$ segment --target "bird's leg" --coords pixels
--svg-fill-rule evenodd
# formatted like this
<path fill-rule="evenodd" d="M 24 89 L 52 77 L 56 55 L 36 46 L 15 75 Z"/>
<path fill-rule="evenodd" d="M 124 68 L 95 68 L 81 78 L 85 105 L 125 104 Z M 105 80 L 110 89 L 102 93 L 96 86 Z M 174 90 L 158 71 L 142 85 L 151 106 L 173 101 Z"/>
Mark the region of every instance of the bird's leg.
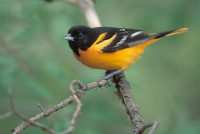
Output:
<path fill-rule="evenodd" d="M 124 70 L 117 70 L 112 72 L 108 74 L 107 74 L 100 79 L 101 80 L 107 80 L 110 86 L 111 84 L 110 78 L 111 78 L 115 75 L 122 72 Z"/>
<path fill-rule="evenodd" d="M 118 71 L 114 71 L 102 77 L 101 80 L 104 79 L 106 80 L 109 79 L 115 75 L 122 72 L 122 70 L 116 70 Z"/>

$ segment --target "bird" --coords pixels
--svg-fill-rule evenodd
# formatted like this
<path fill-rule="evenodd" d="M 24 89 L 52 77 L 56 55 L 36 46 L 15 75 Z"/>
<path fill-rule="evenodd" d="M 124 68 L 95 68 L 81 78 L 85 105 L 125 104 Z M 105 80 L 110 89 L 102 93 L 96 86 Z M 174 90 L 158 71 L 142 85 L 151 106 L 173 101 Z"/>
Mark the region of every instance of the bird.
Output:
<path fill-rule="evenodd" d="M 87 66 L 93 68 L 106 70 L 112 72 L 106 75 L 101 78 L 107 80 L 117 74 L 123 71 L 129 67 L 133 64 L 139 59 L 141 54 L 144 52 L 145 48 L 161 39 L 163 37 L 169 36 L 177 34 L 182 33 L 188 30 L 188 28 L 182 28 L 163 32 L 157 33 L 153 33 L 149 34 L 143 31 L 145 30 L 124 28 L 108 27 L 97 27 L 91 28 L 87 26 L 82 25 L 78 26 L 74 26 L 69 29 L 67 35 L 63 37 L 64 40 L 68 40 L 69 45 L 72 50 L 74 55 L 78 61 Z"/>

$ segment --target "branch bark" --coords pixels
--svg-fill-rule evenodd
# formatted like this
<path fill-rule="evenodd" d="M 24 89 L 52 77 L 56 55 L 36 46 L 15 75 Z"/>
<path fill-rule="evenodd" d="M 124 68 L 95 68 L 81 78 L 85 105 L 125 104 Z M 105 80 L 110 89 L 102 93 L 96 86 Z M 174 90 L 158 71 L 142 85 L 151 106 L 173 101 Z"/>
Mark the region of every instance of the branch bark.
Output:
<path fill-rule="evenodd" d="M 135 134 L 139 134 L 137 133 L 142 129 L 145 124 L 145 122 L 139 111 L 139 108 L 137 104 L 136 103 L 135 99 L 133 97 L 130 86 L 125 77 L 124 73 L 120 73 L 116 75 L 115 75 L 113 79 L 113 80 L 115 84 L 122 101 L 123 104 L 125 105 L 127 114 L 130 116 L 131 121 L 133 125 L 134 131 Z"/>
<path fill-rule="evenodd" d="M 100 27 L 101 25 L 99 18 L 94 7 L 94 1 L 92 0 L 62 0 L 60 1 L 64 1 L 79 8 L 80 8 L 80 9 L 85 17 L 85 18 L 87 22 L 90 27 Z"/>
<path fill-rule="evenodd" d="M 152 127 L 148 134 L 154 134 L 158 126 L 158 122 L 156 121 L 151 122 L 147 123 L 145 121 L 139 111 L 139 108 L 132 94 L 130 85 L 129 84 L 125 77 L 124 73 L 123 72 L 118 74 L 113 77 L 113 82 L 114 82 L 121 100 L 124 105 L 126 109 L 126 111 L 130 118 L 131 122 L 133 126 L 133 134 L 143 134 L 146 129 Z M 105 73 L 109 73 L 109 70 L 108 72 Z"/>
<path fill-rule="evenodd" d="M 53 130 L 40 123 L 36 122 L 33 121 L 28 119 L 21 114 L 16 111 L 13 99 L 12 90 L 11 86 L 9 86 L 8 91 L 9 97 L 10 105 L 12 112 L 12 113 L 21 119 L 25 122 L 26 122 L 31 125 L 42 129 L 44 131 L 46 131 L 51 134 L 55 134 L 57 133 Z M 18 134 L 14 131 L 12 131 L 13 134 Z"/>
<path fill-rule="evenodd" d="M 73 95 L 69 97 L 57 104 L 49 108 L 44 111 L 43 111 L 35 116 L 29 119 L 31 122 L 35 122 L 40 120 L 44 118 L 49 116 L 55 112 L 61 109 L 69 104 L 70 104 L 74 101 L 74 97 Z M 86 85 L 83 85 L 79 80 L 75 80 L 71 82 L 70 86 L 71 86 L 73 82 L 73 85 L 78 85 L 80 89 L 75 92 L 74 94 L 80 97 L 81 96 L 87 91 L 93 88 L 97 87 L 101 87 L 106 85 L 109 83 L 105 80 L 102 80 L 95 82 L 90 83 Z M 30 125 L 32 124 L 26 120 L 21 123 L 13 130 L 13 134 L 18 134 L 24 130 L 24 129 Z"/>

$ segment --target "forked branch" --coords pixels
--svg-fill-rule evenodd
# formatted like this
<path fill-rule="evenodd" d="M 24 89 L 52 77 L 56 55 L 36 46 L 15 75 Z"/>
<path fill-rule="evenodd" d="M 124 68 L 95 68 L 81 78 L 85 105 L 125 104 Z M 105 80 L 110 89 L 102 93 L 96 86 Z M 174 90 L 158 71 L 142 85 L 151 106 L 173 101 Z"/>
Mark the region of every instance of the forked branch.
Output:
<path fill-rule="evenodd" d="M 40 113 L 29 119 L 26 118 L 18 114 L 15 109 L 12 97 L 12 92 L 9 93 L 11 97 L 10 98 L 12 112 L 24 121 L 18 125 L 14 130 L 13 128 L 13 134 L 18 134 L 24 130 L 26 128 L 31 125 L 41 128 L 43 130 L 47 130 L 47 132 L 52 133 L 47 128 L 47 127 L 43 125 L 43 126 L 36 121 L 38 121 L 47 117 L 59 110 L 65 107 L 70 104 L 75 100 L 77 104 L 77 107 L 73 115 L 72 120 L 71 120 L 69 129 L 63 132 L 63 134 L 67 134 L 71 132 L 73 130 L 75 122 L 80 111 L 82 105 L 79 99 L 85 92 L 93 88 L 100 87 L 107 85 L 109 83 L 105 80 L 102 80 L 95 82 L 90 83 L 86 85 L 83 85 L 79 80 L 75 80 L 70 83 L 70 92 L 71 90 L 73 95 L 72 95 L 55 105 L 47 109 L 46 109 Z M 78 85 L 79 87 L 80 88 L 76 91 L 73 90 L 74 86 L 75 86 Z M 43 107 L 42 109 L 44 109 Z"/>

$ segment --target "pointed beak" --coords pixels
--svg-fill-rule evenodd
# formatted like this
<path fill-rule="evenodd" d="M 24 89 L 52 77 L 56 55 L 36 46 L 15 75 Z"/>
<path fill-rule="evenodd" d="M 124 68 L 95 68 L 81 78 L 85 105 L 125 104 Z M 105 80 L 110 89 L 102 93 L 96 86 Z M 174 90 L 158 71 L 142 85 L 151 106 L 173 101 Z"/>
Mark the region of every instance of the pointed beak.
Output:
<path fill-rule="evenodd" d="M 70 34 L 67 35 L 62 38 L 65 40 L 71 41 L 74 41 L 74 37 L 70 36 L 72 35 Z"/>

